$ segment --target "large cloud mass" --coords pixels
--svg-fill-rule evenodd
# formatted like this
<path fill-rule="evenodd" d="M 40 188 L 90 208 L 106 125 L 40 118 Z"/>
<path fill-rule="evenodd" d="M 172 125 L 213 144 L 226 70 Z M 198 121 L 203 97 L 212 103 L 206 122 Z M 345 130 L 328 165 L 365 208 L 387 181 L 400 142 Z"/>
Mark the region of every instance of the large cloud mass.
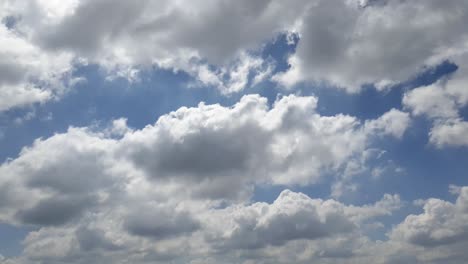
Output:
<path fill-rule="evenodd" d="M 247 206 L 241 204 L 248 202 L 255 184 L 292 185 L 314 184 L 329 171 L 341 176 L 351 160 L 360 159 L 375 139 L 386 135 L 400 137 L 410 122 L 408 115 L 393 109 L 378 119 L 362 122 L 354 117 L 344 115 L 322 116 L 316 112 L 317 98 L 291 95 L 279 98 L 270 108 L 266 99 L 256 95 L 248 95 L 231 107 L 201 104 L 193 108 L 183 107 L 159 118 L 157 122 L 140 130 L 129 129 L 123 119 L 114 121 L 111 127 L 100 130 L 89 128 L 69 128 L 67 132 L 36 140 L 32 146 L 23 149 L 18 157 L 7 161 L 0 167 L 1 209 L 1 220 L 10 224 L 33 227 L 38 230 L 29 234 L 25 241 L 25 254 L 30 259 L 40 261 L 84 259 L 81 254 L 93 250 L 106 255 L 101 250 L 122 254 L 126 252 L 133 258 L 175 258 L 174 247 L 185 247 L 195 255 L 203 255 L 203 250 L 227 251 L 281 246 L 295 240 L 315 240 L 321 238 L 356 234 L 357 228 L 365 219 L 387 214 L 399 207 L 399 197 L 385 196 L 385 201 L 373 207 L 348 207 L 336 201 L 313 200 L 306 196 L 285 190 L 273 204 L 259 203 Z M 215 209 L 223 204 L 232 204 L 224 209 Z M 205 247 L 197 248 L 193 243 L 203 243 Z M 150 241 L 161 241 L 156 248 Z"/>
<path fill-rule="evenodd" d="M 287 87 L 302 81 L 322 82 L 345 89 L 350 92 L 358 92 L 363 84 L 374 84 L 379 90 L 402 82 L 445 60 L 451 60 L 465 67 L 466 59 L 457 58 L 466 52 L 466 39 L 467 5 L 465 1 L 457 0 L 442 4 L 438 1 L 357 1 L 321 0 L 307 1 L 297 0 L 285 2 L 268 0 L 264 1 L 148 1 L 47 1 L 33 0 L 11 1 L 4 0 L 2 6 L 0 34 L 6 70 L 1 77 L 3 98 L 10 98 L 1 102 L 0 110 L 46 100 L 56 95 L 55 88 L 64 80 L 58 77 L 66 73 L 76 63 L 96 63 L 106 69 L 112 75 L 135 79 L 140 68 L 150 65 L 185 71 L 205 85 L 218 87 L 225 94 L 237 92 L 271 75 L 274 63 L 249 52 L 260 49 L 263 43 L 275 38 L 280 33 L 297 34 L 299 41 L 297 48 L 289 57 L 290 68 L 286 72 L 278 73 L 272 78 Z M 11 98 L 13 87 L 21 96 Z M 40 80 L 43 84 L 37 87 L 36 80 Z M 33 61 L 41 61 L 39 66 Z"/>

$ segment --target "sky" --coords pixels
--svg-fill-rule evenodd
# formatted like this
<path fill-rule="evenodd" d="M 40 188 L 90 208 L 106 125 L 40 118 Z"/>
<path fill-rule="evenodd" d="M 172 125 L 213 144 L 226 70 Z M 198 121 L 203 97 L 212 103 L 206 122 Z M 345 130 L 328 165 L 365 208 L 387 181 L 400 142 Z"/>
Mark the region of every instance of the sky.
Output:
<path fill-rule="evenodd" d="M 463 0 L 288 0 L 192 0 L 0 0 L 0 264 L 58 263 L 111 263 L 272 264 L 295 263 L 340 264 L 463 263 L 468 260 L 468 43 L 468 2 Z"/>

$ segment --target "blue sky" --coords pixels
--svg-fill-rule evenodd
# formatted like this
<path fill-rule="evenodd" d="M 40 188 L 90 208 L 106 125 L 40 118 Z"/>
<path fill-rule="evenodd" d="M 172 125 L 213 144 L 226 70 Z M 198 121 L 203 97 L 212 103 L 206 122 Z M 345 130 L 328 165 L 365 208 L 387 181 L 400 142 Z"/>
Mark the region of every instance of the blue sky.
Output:
<path fill-rule="evenodd" d="M 468 20 L 463 14 L 452 17 L 453 9 L 468 10 L 463 0 L 453 4 L 419 1 L 404 4 L 396 1 L 313 1 L 307 4 L 297 1 L 286 7 L 274 0 L 258 4 L 230 1 L 223 4 L 201 1 L 197 7 L 149 1 L 140 4 L 103 0 L 48 3 L 33 1 L 36 5 L 24 6 L 11 0 L 3 3 L 0 43 L 6 51 L 0 57 L 0 182 L 0 263 L 219 263 L 357 263 L 459 263 L 468 257 L 463 249 L 468 243 L 467 207 L 468 203 L 468 109 L 467 50 L 461 44 L 468 33 L 463 26 Z M 98 15 L 92 10 L 111 9 L 118 15 Z M 153 14 L 148 11 L 163 6 L 161 13 Z"/>

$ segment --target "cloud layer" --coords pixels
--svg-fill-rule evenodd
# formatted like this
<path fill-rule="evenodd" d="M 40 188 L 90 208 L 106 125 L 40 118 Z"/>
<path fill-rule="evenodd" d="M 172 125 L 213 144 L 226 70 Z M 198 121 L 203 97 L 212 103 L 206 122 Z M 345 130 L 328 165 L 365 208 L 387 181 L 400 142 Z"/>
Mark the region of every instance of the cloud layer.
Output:
<path fill-rule="evenodd" d="M 384 89 L 408 80 L 421 72 L 446 60 L 452 60 L 464 68 L 467 60 L 458 58 L 466 52 L 466 11 L 468 7 L 464 1 L 458 0 L 445 5 L 435 1 L 326 1 L 322 0 L 306 1 L 298 0 L 286 2 L 268 0 L 252 3 L 248 1 L 217 1 L 205 0 L 194 3 L 183 1 L 90 1 L 69 1 L 62 3 L 55 1 L 25 0 L 21 1 L 3 1 L 1 14 L 3 23 L 0 30 L 5 66 L 10 70 L 4 71 L 3 98 L 10 98 L 0 104 L 0 110 L 47 100 L 57 95 L 56 89 L 63 81 L 63 77 L 76 65 L 84 63 L 95 63 L 106 69 L 111 77 L 119 76 L 134 80 L 138 79 L 138 71 L 152 65 L 186 72 L 203 85 L 218 87 L 223 94 L 238 92 L 272 75 L 274 80 L 287 87 L 303 81 L 343 88 L 350 92 L 359 92 L 363 84 L 372 84 L 379 89 Z M 296 50 L 288 58 L 291 67 L 284 72 L 273 73 L 275 62 L 257 55 L 251 51 L 260 50 L 263 44 L 282 33 L 299 36 Z M 23 96 L 11 98 L 7 94 L 12 88 Z M 43 84 L 39 86 L 31 80 L 39 80 Z"/>

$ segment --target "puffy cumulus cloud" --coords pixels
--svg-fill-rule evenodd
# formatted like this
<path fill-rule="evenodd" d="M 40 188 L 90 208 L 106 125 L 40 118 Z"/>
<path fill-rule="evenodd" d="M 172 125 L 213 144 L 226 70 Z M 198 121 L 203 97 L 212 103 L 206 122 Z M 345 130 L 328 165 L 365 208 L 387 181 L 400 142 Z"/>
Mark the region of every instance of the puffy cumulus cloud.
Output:
<path fill-rule="evenodd" d="M 375 84 L 377 89 L 383 89 L 406 80 L 429 66 L 430 67 L 448 59 L 453 60 L 461 53 L 466 53 L 466 41 L 467 36 L 464 26 L 468 19 L 465 11 L 468 7 L 465 1 L 453 1 L 448 4 L 442 4 L 436 1 L 314 1 L 309 4 L 297 28 L 300 39 L 297 50 L 289 59 L 291 67 L 287 72 L 276 75 L 275 79 L 287 86 L 303 81 L 325 82 L 345 89 L 350 92 L 357 92 L 363 84 Z M 355 2 L 361 2 L 360 6 Z"/>
<path fill-rule="evenodd" d="M 0 24 L 0 49 L 2 50 L 0 54 L 0 112 L 13 108 L 23 106 L 27 106 L 36 103 L 41 103 L 54 98 L 63 93 L 67 85 L 73 85 L 73 80 L 70 75 L 72 56 L 65 52 L 49 53 L 45 52 L 37 46 L 23 38 L 20 32 L 10 29 L 4 24 Z M 5 2 L 0 7 L 4 9 Z"/>
<path fill-rule="evenodd" d="M 1 215 L 3 219 L 11 219 L 15 218 L 21 222 L 29 224 L 46 225 L 53 225 L 62 224 L 78 216 L 85 210 L 95 205 L 98 201 L 98 191 L 113 184 L 113 180 L 106 171 L 112 169 L 112 164 L 103 156 L 112 146 L 112 140 L 96 137 L 82 129 L 72 128 L 65 134 L 58 134 L 45 140 L 37 139 L 31 147 L 24 148 L 17 159 L 6 161 L 0 168 L 2 176 L 0 180 L 4 198 L 2 205 Z M 16 212 L 11 210 L 16 208 Z"/>
<path fill-rule="evenodd" d="M 224 227 L 220 228 L 220 238 L 213 238 L 226 242 L 219 246 L 230 248 L 252 249 L 264 247 L 270 245 L 280 246 L 292 240 L 307 239 L 318 239 L 324 237 L 331 236 L 335 234 L 351 232 L 355 227 L 354 223 L 349 220 L 345 215 L 342 205 L 334 201 L 329 201 L 313 200 L 304 195 L 285 190 L 278 197 L 272 204 L 261 203 L 257 203 L 247 207 L 236 207 L 225 209 L 229 214 L 222 211 L 217 213 L 225 214 L 226 220 L 231 219 L 230 221 L 222 221 L 221 223 L 230 223 L 234 226 L 228 228 Z M 211 217 L 215 219 L 218 217 Z"/>
<path fill-rule="evenodd" d="M 348 240 L 360 235 L 359 228 L 365 221 L 388 214 L 399 207 L 399 196 L 386 196 L 374 205 L 348 206 L 333 200 L 312 199 L 302 194 L 284 191 L 273 204 L 259 203 L 247 205 L 255 184 L 286 185 L 313 184 L 329 171 L 340 176 L 349 160 L 357 158 L 371 146 L 374 138 L 386 135 L 399 137 L 401 124 L 395 125 L 390 120 L 400 123 L 404 114 L 391 111 L 380 118 L 363 122 L 348 115 L 322 116 L 316 112 L 317 98 L 291 95 L 279 98 L 270 106 L 265 98 L 255 95 L 247 95 L 231 107 L 201 104 L 192 108 L 183 107 L 159 118 L 156 123 L 137 130 L 128 128 L 125 119 L 115 120 L 109 128 L 70 128 L 65 132 L 43 139 L 38 139 L 30 146 L 23 149 L 16 158 L 5 161 L 0 167 L 0 221 L 20 226 L 31 226 L 34 230 L 25 238 L 23 256 L 17 260 L 21 262 L 46 263 L 133 262 L 165 262 L 174 259 L 186 264 L 190 259 L 237 251 L 248 255 L 248 247 L 258 248 L 256 254 L 271 247 L 291 247 L 290 243 L 306 243 L 308 247 L 316 247 L 318 243 L 327 249 L 312 253 L 330 257 L 351 254 L 352 250 L 339 251 L 332 245 L 353 244 Z M 188 253 L 179 257 L 181 251 Z"/>
<path fill-rule="evenodd" d="M 403 98 L 403 104 L 407 107 L 411 109 L 413 114 L 418 115 L 424 115 L 430 118 L 450 118 L 458 116 L 456 105 L 454 101 L 444 90 L 439 83 L 428 86 L 417 88 L 406 93 Z"/>
<path fill-rule="evenodd" d="M 468 211 L 468 187 L 457 187 L 458 197 L 454 203 L 438 199 L 433 198 L 423 201 L 423 212 L 419 214 L 414 214 L 407 216 L 405 220 L 395 227 L 389 234 L 391 240 L 387 243 L 392 247 L 393 255 L 399 254 L 409 259 L 410 255 L 417 263 L 462 263 L 468 256 L 465 250 L 468 244 L 468 227 L 467 223 Z"/>
<path fill-rule="evenodd" d="M 409 114 L 396 109 L 392 109 L 384 114 L 376 120 L 370 120 L 365 123 L 365 129 L 369 131 L 368 133 L 379 135 L 391 135 L 396 138 L 401 138 L 410 124 L 411 120 Z"/>
<path fill-rule="evenodd" d="M 454 74 L 429 86 L 418 87 L 410 91 L 406 92 L 403 98 L 403 104 L 406 108 L 411 110 L 412 114 L 416 116 L 421 115 L 425 116 L 434 122 L 429 135 L 429 139 L 430 143 L 440 148 L 448 146 L 456 147 L 463 146 L 468 146 L 468 142 L 465 135 L 468 133 L 468 122 L 461 117 L 459 111 L 468 105 L 468 79 L 466 78 L 467 70 L 467 66 L 461 65 Z M 468 56 L 460 56 L 459 61 L 465 61 Z"/>
<path fill-rule="evenodd" d="M 147 181 L 163 185 L 170 184 L 171 188 L 187 189 L 186 184 L 191 187 L 183 192 L 193 197 L 219 199 L 235 199 L 248 196 L 252 189 L 252 183 L 305 185 L 317 182 L 324 173 L 333 172 L 340 174 L 351 160 L 357 159 L 372 143 L 374 137 L 386 135 L 400 137 L 408 123 L 406 114 L 393 110 L 374 120 L 369 120 L 363 123 L 350 115 L 322 116 L 316 112 L 317 99 L 313 97 L 287 96 L 279 98 L 270 109 L 266 99 L 256 95 L 247 95 L 231 107 L 201 104 L 193 108 L 183 107 L 159 118 L 157 122 L 140 130 L 133 130 L 127 127 L 125 119 L 116 120 L 110 128 L 95 132 L 88 128 L 71 128 L 65 133 L 55 135 L 47 139 L 39 139 L 30 147 L 23 149 L 18 158 L 8 161 L 1 166 L 2 182 L 4 200 L 23 205 L 23 211 L 17 212 L 16 217 L 26 222 L 43 224 L 48 220 L 39 214 L 62 207 L 77 214 L 85 208 L 95 205 L 96 201 L 105 200 L 108 194 L 95 191 L 104 189 L 111 193 L 123 188 L 120 182 L 133 181 L 132 175 L 143 175 Z M 13 194 L 27 191 L 33 189 L 29 199 Z M 131 184 L 142 185 L 142 181 L 135 181 Z"/>
<path fill-rule="evenodd" d="M 269 246 L 252 254 L 243 254 L 242 256 L 250 258 L 251 263 L 362 263 L 398 264 L 403 263 L 429 263 L 433 264 L 450 263 L 463 263 L 467 257 L 466 248 L 468 244 L 467 229 L 468 187 L 457 187 L 452 190 L 458 193 L 458 197 L 454 203 L 434 198 L 429 199 L 423 203 L 423 212 L 419 214 L 409 215 L 404 220 L 389 231 L 387 241 L 374 241 L 362 233 L 364 226 L 359 218 L 352 218 L 356 215 L 364 215 L 371 218 L 390 213 L 401 204 L 395 196 L 387 195 L 380 201 L 372 205 L 358 207 L 352 206 L 335 206 L 334 209 L 343 209 L 343 213 L 358 227 L 352 231 L 316 240 L 299 240 L 291 241 L 281 246 Z M 379 215 L 362 212 L 371 209 Z M 269 213 L 266 209 L 264 215 Z M 331 201 L 324 201 L 325 204 Z M 388 208 L 386 212 L 383 208 Z"/>
<path fill-rule="evenodd" d="M 393 211 L 399 208 L 401 204 L 398 196 L 385 195 L 383 199 L 374 205 L 356 206 L 347 206 L 334 200 L 312 199 L 305 194 L 284 190 L 272 204 L 261 202 L 246 206 L 233 206 L 220 210 L 212 210 L 207 216 L 208 230 L 208 239 L 214 241 L 217 246 L 224 250 L 243 249 L 254 249 L 265 248 L 269 246 L 282 246 L 290 241 L 301 240 L 318 240 L 339 235 L 347 235 L 358 230 L 360 225 L 366 220 L 385 215 L 391 215 Z"/>
<path fill-rule="evenodd" d="M 468 212 L 468 187 L 463 187 L 458 190 L 459 194 L 455 203 L 450 202 L 437 199 L 430 199 L 424 202 L 424 212 L 418 215 L 410 215 L 392 231 L 392 238 L 399 239 L 421 246 L 434 247 L 442 245 L 453 244 L 460 242 L 468 242 Z"/>
<path fill-rule="evenodd" d="M 200 195 L 227 195 L 238 190 L 234 187 L 250 182 L 258 181 L 277 184 L 300 184 L 304 185 L 316 182 L 325 171 L 340 171 L 349 160 L 359 156 L 364 151 L 375 136 L 388 135 L 399 137 L 408 125 L 409 120 L 406 114 L 393 110 L 378 119 L 367 121 L 363 124 L 354 117 L 344 115 L 328 116 L 320 116 L 316 111 L 317 98 L 311 97 L 286 96 L 278 99 L 269 110 L 266 99 L 255 95 L 244 96 L 234 107 L 201 104 L 195 108 L 182 108 L 168 115 L 162 117 L 153 125 L 126 135 L 121 141 L 125 154 L 141 169 L 154 180 L 181 179 L 188 180 L 192 187 L 197 187 Z"/>
<path fill-rule="evenodd" d="M 468 129 L 468 122 L 458 119 L 453 119 L 455 120 L 450 120 L 443 123 L 436 123 L 429 133 L 430 138 L 430 142 L 438 147 L 451 146 L 468 146 L 468 141 L 467 137 Z"/>

